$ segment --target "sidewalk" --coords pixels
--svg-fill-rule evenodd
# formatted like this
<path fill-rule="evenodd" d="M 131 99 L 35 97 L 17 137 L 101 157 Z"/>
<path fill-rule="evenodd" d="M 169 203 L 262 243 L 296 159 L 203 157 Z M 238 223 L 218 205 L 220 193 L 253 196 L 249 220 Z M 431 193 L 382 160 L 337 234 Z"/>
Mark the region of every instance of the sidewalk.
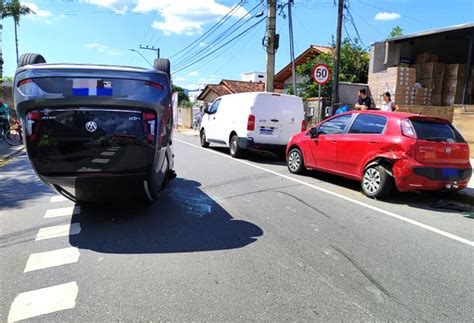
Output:
<path fill-rule="evenodd" d="M 4 163 L 9 159 L 13 157 L 24 149 L 24 145 L 16 146 L 12 146 L 8 145 L 5 141 L 1 141 L 0 144 L 0 167 Z"/>

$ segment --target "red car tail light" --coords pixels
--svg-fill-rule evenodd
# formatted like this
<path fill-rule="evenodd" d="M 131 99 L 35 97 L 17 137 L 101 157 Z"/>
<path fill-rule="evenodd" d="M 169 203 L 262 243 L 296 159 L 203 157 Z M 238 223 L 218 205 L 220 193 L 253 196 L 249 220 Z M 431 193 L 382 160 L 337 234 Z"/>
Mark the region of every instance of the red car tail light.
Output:
<path fill-rule="evenodd" d="M 145 84 L 146 85 L 153 87 L 160 90 L 163 90 L 163 86 L 160 84 L 148 81 L 146 81 Z"/>
<path fill-rule="evenodd" d="M 402 119 L 401 122 L 401 129 L 402 133 L 404 136 L 416 139 L 416 133 L 414 128 L 409 119 Z"/>
<path fill-rule="evenodd" d="M 17 85 L 19 87 L 26 84 L 33 82 L 32 79 L 25 79 L 20 81 L 19 81 Z"/>
<path fill-rule="evenodd" d="M 305 131 L 307 127 L 307 123 L 304 119 L 302 122 L 301 129 L 301 131 Z"/>
<path fill-rule="evenodd" d="M 155 141 L 156 131 L 156 116 L 154 113 L 150 112 L 142 112 L 143 128 L 145 135 L 147 139 L 150 143 Z"/>
<path fill-rule="evenodd" d="M 254 131 L 255 129 L 255 116 L 253 115 L 249 115 L 248 119 L 247 130 L 248 131 Z"/>

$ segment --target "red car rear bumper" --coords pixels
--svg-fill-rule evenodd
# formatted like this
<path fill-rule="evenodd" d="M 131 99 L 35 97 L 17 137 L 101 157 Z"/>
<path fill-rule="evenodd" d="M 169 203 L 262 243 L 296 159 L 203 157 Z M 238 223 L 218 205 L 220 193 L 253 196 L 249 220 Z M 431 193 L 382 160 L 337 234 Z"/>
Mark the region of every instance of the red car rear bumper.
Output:
<path fill-rule="evenodd" d="M 409 159 L 397 160 L 393 167 L 393 171 L 396 185 L 399 191 L 403 192 L 425 190 L 438 190 L 461 189 L 466 188 L 472 174 L 472 168 L 470 163 L 463 165 L 458 165 L 454 166 L 449 164 L 443 164 L 434 166 L 421 164 Z M 442 176 L 445 169 L 456 170 L 458 175 L 448 176 Z"/>

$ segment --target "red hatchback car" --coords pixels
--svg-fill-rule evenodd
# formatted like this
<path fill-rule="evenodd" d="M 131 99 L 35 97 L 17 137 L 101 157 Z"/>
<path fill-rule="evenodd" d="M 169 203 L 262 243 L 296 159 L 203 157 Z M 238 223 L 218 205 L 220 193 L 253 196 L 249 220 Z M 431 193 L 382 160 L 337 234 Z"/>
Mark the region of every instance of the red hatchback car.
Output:
<path fill-rule="evenodd" d="M 405 113 L 374 111 L 353 111 L 337 115 L 325 120 L 309 130 L 295 135 L 289 141 L 286 152 L 288 169 L 292 173 L 302 173 L 306 169 L 314 169 L 339 175 L 356 180 L 361 181 L 362 190 L 369 197 L 381 198 L 387 195 L 395 185 L 399 191 L 434 190 L 459 190 L 466 187 L 472 174 L 472 169 L 469 159 L 469 146 L 458 131 L 445 119 Z"/>

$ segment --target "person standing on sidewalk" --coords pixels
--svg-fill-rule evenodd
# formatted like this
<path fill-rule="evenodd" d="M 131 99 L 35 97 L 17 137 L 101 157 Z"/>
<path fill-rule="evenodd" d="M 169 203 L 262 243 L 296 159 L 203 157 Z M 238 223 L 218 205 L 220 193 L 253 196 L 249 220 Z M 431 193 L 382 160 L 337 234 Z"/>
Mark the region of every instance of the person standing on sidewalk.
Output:
<path fill-rule="evenodd" d="M 2 130 L 4 134 L 9 130 L 10 126 L 10 114 L 9 107 L 1 98 L 0 101 L 0 118 Z"/>
<path fill-rule="evenodd" d="M 373 110 L 374 108 L 372 105 L 372 101 L 370 97 L 367 94 L 367 90 L 364 88 L 363 88 L 359 90 L 358 95 L 358 100 L 355 104 L 355 109 L 360 110 Z"/>

